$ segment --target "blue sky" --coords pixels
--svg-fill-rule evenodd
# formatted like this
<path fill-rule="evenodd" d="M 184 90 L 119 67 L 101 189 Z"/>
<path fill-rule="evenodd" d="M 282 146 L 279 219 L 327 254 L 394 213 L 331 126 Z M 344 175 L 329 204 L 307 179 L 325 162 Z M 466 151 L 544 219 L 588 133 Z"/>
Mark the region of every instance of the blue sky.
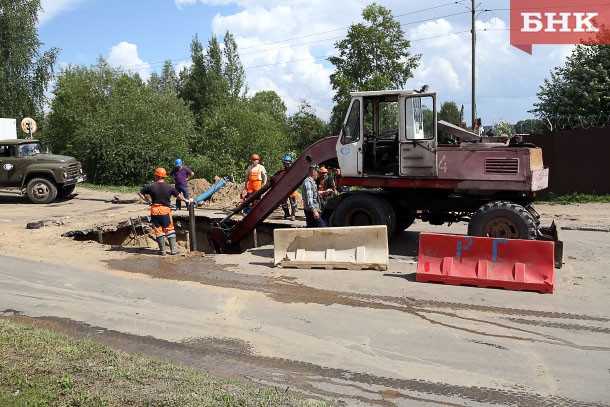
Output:
<path fill-rule="evenodd" d="M 40 16 L 39 37 L 46 47 L 60 47 L 58 65 L 74 64 L 92 66 L 101 55 L 113 66 L 138 72 L 146 79 L 154 71 L 159 72 L 165 60 L 171 60 L 177 69 L 189 63 L 191 41 L 196 33 L 205 46 L 213 33 L 221 38 L 227 29 L 235 36 L 246 73 L 250 94 L 262 90 L 275 90 L 287 104 L 289 115 L 297 111 L 301 99 L 307 100 L 316 110 L 318 116 L 328 119 L 332 105 L 333 92 L 328 78 L 334 68 L 324 59 L 335 52 L 334 43 L 344 36 L 349 25 L 362 21 L 361 10 L 373 1 L 282 0 L 42 0 L 43 12 Z M 540 86 L 554 67 L 563 65 L 572 48 L 568 45 L 534 45 L 533 55 L 529 55 L 509 45 L 509 0 L 478 0 L 477 6 L 477 111 L 486 126 L 505 118 L 510 122 L 533 117 L 526 111 L 531 110 Z M 438 93 L 440 102 L 450 100 L 465 108 L 465 118 L 471 118 L 471 72 L 470 1 L 426 0 L 378 0 L 378 4 L 390 9 L 412 43 L 411 52 L 423 55 L 421 62 L 407 88 L 420 88 L 424 83 Z"/>

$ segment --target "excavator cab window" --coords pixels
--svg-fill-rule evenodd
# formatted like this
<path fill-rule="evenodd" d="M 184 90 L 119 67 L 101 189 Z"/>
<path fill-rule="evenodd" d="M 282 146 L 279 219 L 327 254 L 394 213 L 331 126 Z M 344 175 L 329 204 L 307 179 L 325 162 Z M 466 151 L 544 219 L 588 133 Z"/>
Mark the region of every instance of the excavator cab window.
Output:
<path fill-rule="evenodd" d="M 356 99 L 352 104 L 350 112 L 348 117 L 343 127 L 341 142 L 343 144 L 349 144 L 358 141 L 360 138 L 360 100 Z"/>
<path fill-rule="evenodd" d="M 435 137 L 434 130 L 434 115 L 432 110 L 434 105 L 434 102 L 432 96 L 422 96 L 420 97 L 411 97 L 406 99 L 405 113 L 406 127 L 406 136 L 407 140 L 432 139 Z"/>

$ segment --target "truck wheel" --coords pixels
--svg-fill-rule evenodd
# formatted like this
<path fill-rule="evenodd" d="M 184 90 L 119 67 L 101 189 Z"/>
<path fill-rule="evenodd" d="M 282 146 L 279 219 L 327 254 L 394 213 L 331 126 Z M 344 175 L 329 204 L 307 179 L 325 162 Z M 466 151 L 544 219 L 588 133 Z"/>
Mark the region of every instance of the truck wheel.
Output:
<path fill-rule="evenodd" d="M 368 194 L 361 194 L 357 193 L 346 197 L 339 204 L 335 210 L 332 217 L 332 226 L 357 226 L 380 225 L 386 225 L 388 236 L 393 235 L 396 225 L 396 220 L 393 208 L 389 202 L 384 198 Z"/>
<path fill-rule="evenodd" d="M 67 197 L 71 196 L 75 189 L 76 185 L 77 184 L 74 184 L 69 186 L 60 188 L 58 191 L 58 195 L 63 198 L 67 198 Z"/>
<path fill-rule="evenodd" d="M 46 178 L 33 178 L 28 182 L 26 191 L 29 199 L 34 203 L 41 204 L 45 204 L 53 202 L 57 198 L 58 192 L 57 186 L 50 180 Z"/>
<path fill-rule="evenodd" d="M 532 216 L 523 206 L 507 201 L 495 201 L 486 204 L 477 210 L 470 221 L 468 227 L 468 235 L 475 236 L 501 238 L 534 240 L 536 237 L 536 225 Z"/>

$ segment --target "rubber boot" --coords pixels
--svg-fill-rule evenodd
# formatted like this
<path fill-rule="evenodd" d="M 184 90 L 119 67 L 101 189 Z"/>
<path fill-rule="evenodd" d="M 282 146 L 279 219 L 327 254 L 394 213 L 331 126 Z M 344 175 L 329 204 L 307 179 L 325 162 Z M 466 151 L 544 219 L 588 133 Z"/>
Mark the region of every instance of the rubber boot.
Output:
<path fill-rule="evenodd" d="M 166 254 L 165 237 L 163 236 L 159 237 L 157 237 L 156 240 L 159 246 L 161 256 L 165 256 Z"/>
<path fill-rule="evenodd" d="M 178 254 L 179 252 L 177 245 L 176 238 L 176 236 L 170 236 L 172 237 L 168 237 L 170 248 L 170 254 L 173 255 Z"/>
<path fill-rule="evenodd" d="M 295 217 L 296 211 L 296 207 L 292 207 L 291 217 L 291 221 L 295 221 L 296 219 L 296 215 Z"/>
<path fill-rule="evenodd" d="M 290 214 L 288 206 L 283 206 L 282 208 L 284 212 L 284 219 L 288 219 L 290 218 Z"/>

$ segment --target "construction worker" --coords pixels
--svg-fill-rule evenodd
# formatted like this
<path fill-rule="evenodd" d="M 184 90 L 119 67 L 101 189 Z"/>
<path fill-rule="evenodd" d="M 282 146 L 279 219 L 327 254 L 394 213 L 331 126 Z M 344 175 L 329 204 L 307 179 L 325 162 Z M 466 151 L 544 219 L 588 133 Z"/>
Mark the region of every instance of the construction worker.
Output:
<path fill-rule="evenodd" d="M 321 217 L 321 211 L 320 200 L 316 180 L 318 176 L 318 166 L 315 165 L 310 166 L 308 175 L 304 181 L 302 187 L 303 204 L 306 221 L 306 226 L 314 228 L 317 227 L 325 227 L 326 225 L 324 221 Z"/>
<path fill-rule="evenodd" d="M 257 154 L 252 154 L 251 158 L 252 164 L 248 168 L 246 172 L 245 184 L 242 194 L 246 200 L 248 198 L 261 188 L 267 181 L 267 173 L 265 167 L 260 163 L 260 156 Z M 244 213 L 248 214 L 257 201 L 252 202 L 244 209 Z"/>
<path fill-rule="evenodd" d="M 140 198 L 151 205 L 151 220 L 158 245 L 162 256 L 166 256 L 166 251 L 165 238 L 167 237 L 170 247 L 170 254 L 174 255 L 179 252 L 177 246 L 175 233 L 173 219 L 170 207 L 171 197 L 173 196 L 186 203 L 193 202 L 188 200 L 175 188 L 171 185 L 164 182 L 164 180 L 167 175 L 165 168 L 158 167 L 154 172 L 155 178 L 155 182 L 144 187 L 138 192 Z"/>
<path fill-rule="evenodd" d="M 175 166 L 170 172 L 170 176 L 174 179 L 175 183 L 175 187 L 187 200 L 189 199 L 188 184 L 189 180 L 195 176 L 194 172 L 187 167 L 183 165 L 182 159 L 178 158 L 175 161 Z M 176 210 L 181 210 L 181 201 L 178 199 L 176 199 Z"/>
<path fill-rule="evenodd" d="M 296 217 L 297 204 L 296 201 L 297 192 L 293 191 L 286 200 L 282 204 L 282 208 L 284 212 L 284 219 L 290 219 L 291 221 L 295 221 Z M 285 172 L 291 166 L 293 161 L 292 157 L 287 155 L 282 160 L 283 164 L 283 168 L 281 171 L 281 173 Z M 289 209 L 289 203 L 290 205 L 290 212 Z"/>
<path fill-rule="evenodd" d="M 319 167 L 319 176 L 316 182 L 319 195 L 320 195 L 321 209 L 323 210 L 326 204 L 331 197 L 337 193 L 336 187 L 333 179 L 328 176 L 328 169 L 324 167 Z"/>

